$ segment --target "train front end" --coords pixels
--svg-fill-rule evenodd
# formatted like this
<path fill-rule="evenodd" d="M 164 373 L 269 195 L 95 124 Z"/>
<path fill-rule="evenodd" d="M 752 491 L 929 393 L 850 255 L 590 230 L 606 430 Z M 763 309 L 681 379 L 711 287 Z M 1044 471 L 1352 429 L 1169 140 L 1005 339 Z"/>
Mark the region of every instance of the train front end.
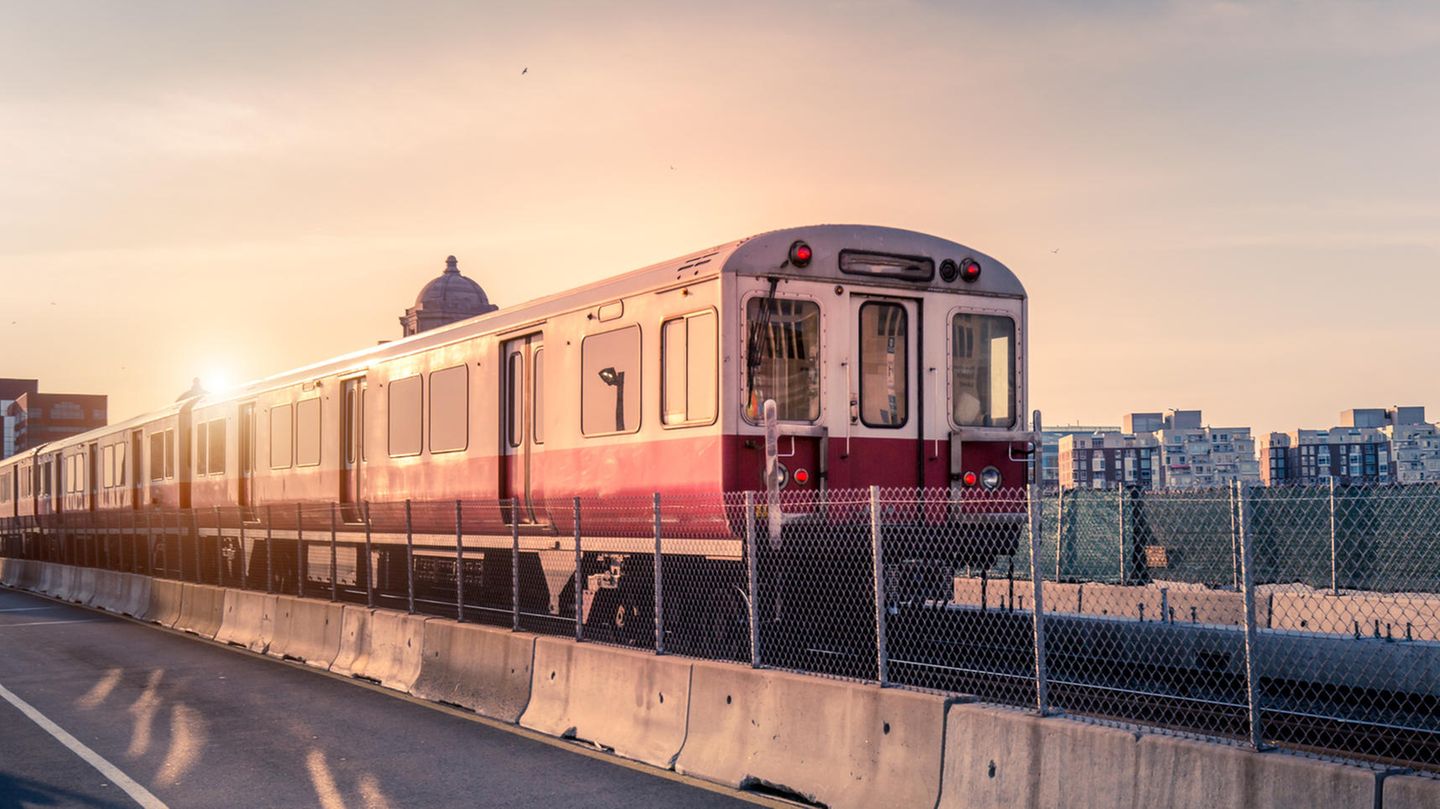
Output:
<path fill-rule="evenodd" d="M 869 513 L 859 494 L 876 485 L 885 514 L 888 545 L 903 556 L 956 567 L 986 567 L 1017 550 L 1027 522 L 1026 489 L 1038 467 L 1038 436 L 1026 421 L 1026 294 L 1013 272 L 991 257 L 955 242 L 909 231 L 867 226 L 823 226 L 772 232 L 747 241 L 730 258 L 736 305 L 728 389 L 740 392 L 726 467 L 727 489 L 757 490 L 771 513 L 768 525 L 853 522 Z"/>

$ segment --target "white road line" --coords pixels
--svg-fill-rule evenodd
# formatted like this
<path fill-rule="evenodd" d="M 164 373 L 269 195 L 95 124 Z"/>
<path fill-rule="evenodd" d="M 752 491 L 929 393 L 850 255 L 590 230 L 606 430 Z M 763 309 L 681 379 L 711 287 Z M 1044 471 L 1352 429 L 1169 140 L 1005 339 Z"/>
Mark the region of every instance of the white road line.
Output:
<path fill-rule="evenodd" d="M 103 622 L 102 620 L 88 619 L 74 620 L 42 621 L 15 623 L 0 623 L 0 629 L 18 627 L 45 625 L 82 624 Z"/>
<path fill-rule="evenodd" d="M 64 607 L 56 606 L 44 606 L 40 607 L 12 608 L 6 608 L 0 609 L 0 613 L 37 611 L 48 610 L 61 609 Z"/>
<path fill-rule="evenodd" d="M 105 776 L 145 809 L 169 809 L 166 805 L 134 780 L 57 725 L 5 687 L 0 684 L 0 697 L 11 704 L 73 752 Z"/>

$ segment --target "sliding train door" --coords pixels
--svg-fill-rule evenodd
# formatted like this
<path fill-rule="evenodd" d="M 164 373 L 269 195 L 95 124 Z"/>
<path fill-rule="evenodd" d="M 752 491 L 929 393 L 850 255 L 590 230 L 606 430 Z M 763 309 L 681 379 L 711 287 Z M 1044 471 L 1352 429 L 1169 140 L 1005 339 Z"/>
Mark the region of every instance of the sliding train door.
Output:
<path fill-rule="evenodd" d="M 344 380 L 342 384 L 341 443 L 341 484 L 340 499 L 343 519 L 347 522 L 360 522 L 363 518 L 361 506 L 363 500 L 362 473 L 364 458 L 364 407 L 367 384 L 364 376 Z"/>
<path fill-rule="evenodd" d="M 544 441 L 544 357 L 543 336 L 537 333 L 506 341 L 502 347 L 502 456 L 499 469 L 501 498 L 514 498 L 518 507 L 510 519 L 516 519 L 523 523 L 537 522 L 534 504 L 534 472 Z"/>

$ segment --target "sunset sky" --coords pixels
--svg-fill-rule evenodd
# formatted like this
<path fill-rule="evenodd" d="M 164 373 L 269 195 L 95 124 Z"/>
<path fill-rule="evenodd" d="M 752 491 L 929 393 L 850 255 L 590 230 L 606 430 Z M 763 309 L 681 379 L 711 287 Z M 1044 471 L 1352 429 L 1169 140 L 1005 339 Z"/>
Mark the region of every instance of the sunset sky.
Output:
<path fill-rule="evenodd" d="M 995 255 L 1016 271 L 1031 292 L 1032 402 L 1052 423 L 1117 423 L 1127 410 L 1202 407 L 1209 422 L 1272 429 L 1332 425 L 1343 407 L 1423 404 L 1440 417 L 1440 10 L 1430 3 L 855 2 L 813 3 L 566 3 L 0 2 L 0 376 L 40 377 L 43 390 L 109 393 L 113 421 L 171 402 L 198 375 L 247 379 L 399 336 L 398 316 L 451 252 L 501 307 L 758 231 L 827 221 L 884 224 L 935 233 Z"/>

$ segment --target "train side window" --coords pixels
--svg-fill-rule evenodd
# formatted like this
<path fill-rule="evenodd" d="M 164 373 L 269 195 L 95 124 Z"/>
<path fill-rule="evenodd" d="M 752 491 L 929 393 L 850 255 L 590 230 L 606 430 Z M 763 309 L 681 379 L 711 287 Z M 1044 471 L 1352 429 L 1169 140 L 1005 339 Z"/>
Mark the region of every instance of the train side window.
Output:
<path fill-rule="evenodd" d="M 193 443 L 194 471 L 197 476 L 204 476 L 208 474 L 208 466 L 207 462 L 208 452 L 208 423 L 202 422 L 195 425 Z"/>
<path fill-rule="evenodd" d="M 295 431 L 296 437 L 295 466 L 315 466 L 321 462 L 321 400 L 317 397 L 297 402 L 295 416 L 296 427 Z"/>
<path fill-rule="evenodd" d="M 544 443 L 544 365 L 544 347 L 534 350 L 532 364 L 532 382 L 534 391 L 532 403 L 533 408 L 531 429 L 534 443 L 538 445 Z"/>
<path fill-rule="evenodd" d="M 285 469 L 292 467 L 293 457 L 293 416 L 292 405 L 286 404 L 270 408 L 270 465 L 272 469 Z"/>
<path fill-rule="evenodd" d="M 115 446 L 115 467 L 114 480 L 116 486 L 127 486 L 128 478 L 126 464 L 126 443 L 117 443 Z"/>
<path fill-rule="evenodd" d="M 908 315 L 904 307 L 896 303 L 864 303 L 860 309 L 859 363 L 860 367 L 860 413 L 863 424 L 870 427 L 899 428 L 908 422 L 908 383 L 909 379 L 908 348 Z"/>
<path fill-rule="evenodd" d="M 718 338 L 714 311 L 705 311 L 697 314 L 667 321 L 662 325 L 662 420 L 668 425 L 713 423 L 716 413 Z"/>
<path fill-rule="evenodd" d="M 464 451 L 468 445 L 468 367 L 464 364 L 430 373 L 429 377 L 430 393 L 430 452 L 437 453 Z"/>
<path fill-rule="evenodd" d="M 389 454 L 393 457 L 420 455 L 422 448 L 422 381 L 419 375 L 392 381 L 389 385 L 389 411 L 388 438 Z"/>
<path fill-rule="evenodd" d="M 109 489 L 115 485 L 114 474 L 115 449 L 114 445 L 107 445 L 102 450 L 102 486 Z"/>
<path fill-rule="evenodd" d="M 207 429 L 208 435 L 208 472 L 212 475 L 219 475 L 224 474 L 226 465 L 226 420 L 222 418 L 209 422 Z"/>
<path fill-rule="evenodd" d="M 149 436 L 149 456 L 148 460 L 149 472 L 149 477 L 152 482 L 157 482 L 164 479 L 164 433 L 154 433 Z"/>
<path fill-rule="evenodd" d="M 581 391 L 582 433 L 587 436 L 638 432 L 641 420 L 641 332 L 637 325 L 589 336 L 582 341 L 582 378 Z"/>
<path fill-rule="evenodd" d="M 173 427 L 165 431 L 164 436 L 164 469 L 165 479 L 173 479 L 175 475 L 176 459 L 176 431 Z"/>
<path fill-rule="evenodd" d="M 745 356 L 746 399 L 745 416 L 752 422 L 759 422 L 764 400 L 775 399 L 779 420 L 814 421 L 820 416 L 820 307 L 814 302 L 789 299 L 756 297 L 747 303 L 746 351 Z"/>
<path fill-rule="evenodd" d="M 507 358 L 505 399 L 506 403 L 506 433 L 508 444 L 511 448 L 519 447 L 523 440 L 523 372 L 524 356 L 522 350 L 512 350 Z"/>

